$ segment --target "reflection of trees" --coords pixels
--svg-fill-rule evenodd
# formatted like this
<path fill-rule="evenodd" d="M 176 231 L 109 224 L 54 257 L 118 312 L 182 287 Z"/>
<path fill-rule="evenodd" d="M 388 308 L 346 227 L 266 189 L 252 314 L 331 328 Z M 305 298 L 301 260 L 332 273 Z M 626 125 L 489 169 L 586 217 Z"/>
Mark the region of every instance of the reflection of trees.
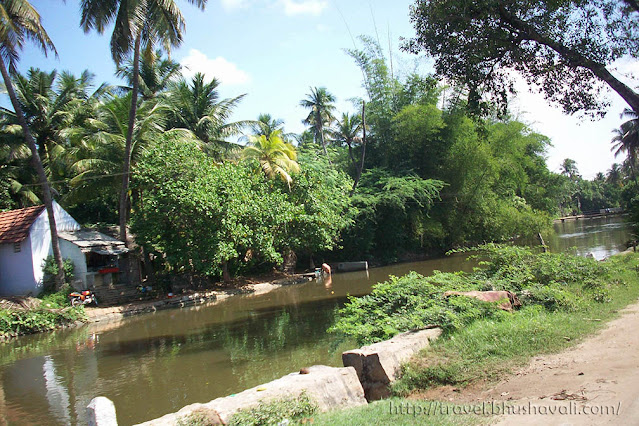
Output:
<path fill-rule="evenodd" d="M 58 350 L 74 348 L 78 342 L 86 341 L 89 336 L 89 332 L 86 326 L 69 330 L 61 330 L 20 337 L 4 344 L 0 345 L 0 367 L 9 364 L 11 364 L 20 359 L 36 357 L 45 355 L 49 353 L 54 349 Z"/>
<path fill-rule="evenodd" d="M 16 361 L 23 358 L 39 357 L 49 354 L 58 380 L 68 391 L 71 423 L 83 423 L 85 406 L 92 397 L 103 395 L 113 400 L 121 423 L 136 423 L 163 415 L 195 402 L 204 402 L 258 385 L 313 364 L 339 365 L 341 351 L 352 348 L 348 345 L 340 347 L 338 337 L 325 334 L 342 302 L 333 300 L 278 306 L 270 300 L 259 310 L 246 299 L 242 304 L 247 310 L 242 311 L 236 302 L 222 309 L 220 305 L 196 310 L 164 312 L 159 315 L 136 318 L 117 329 L 104 330 L 95 346 L 89 345 L 92 334 L 90 327 L 32 336 L 0 347 L 1 368 L 18 374 Z M 42 412 L 46 414 L 46 390 L 43 383 L 38 391 L 43 399 Z M 7 400 L 12 402 L 11 388 L 4 388 Z M 212 321 L 211 316 L 229 318 L 227 322 Z M 33 373 L 42 376 L 42 363 Z"/>

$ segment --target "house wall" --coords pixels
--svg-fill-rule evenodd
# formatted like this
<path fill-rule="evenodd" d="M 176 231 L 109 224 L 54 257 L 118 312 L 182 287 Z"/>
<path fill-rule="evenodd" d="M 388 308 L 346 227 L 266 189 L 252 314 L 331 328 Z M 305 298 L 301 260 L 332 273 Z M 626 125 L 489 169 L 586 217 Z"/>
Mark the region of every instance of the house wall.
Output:
<path fill-rule="evenodd" d="M 74 263 L 74 287 L 79 290 L 86 289 L 87 285 L 86 277 L 87 269 L 86 259 L 85 255 L 78 246 L 61 238 L 60 241 L 60 247 L 63 258 L 68 258 Z M 76 283 L 77 281 L 81 282 Z"/>
<path fill-rule="evenodd" d="M 0 244 L 0 296 L 22 295 L 26 295 L 31 292 L 34 295 L 39 292 L 33 271 L 31 248 L 31 240 L 28 238 L 21 242 L 21 252 L 15 253 L 13 243 L 5 244 Z"/>
<path fill-rule="evenodd" d="M 47 256 L 52 254 L 52 250 L 51 239 L 48 216 L 45 208 L 30 228 L 30 233 L 28 238 L 31 242 L 32 262 L 32 271 L 35 282 L 35 286 L 41 290 L 43 275 L 43 268 L 44 262 Z M 80 229 L 79 223 L 75 220 L 54 201 L 54 213 L 56 221 L 56 227 L 58 231 L 71 231 Z M 61 254 L 65 257 L 65 253 Z"/>

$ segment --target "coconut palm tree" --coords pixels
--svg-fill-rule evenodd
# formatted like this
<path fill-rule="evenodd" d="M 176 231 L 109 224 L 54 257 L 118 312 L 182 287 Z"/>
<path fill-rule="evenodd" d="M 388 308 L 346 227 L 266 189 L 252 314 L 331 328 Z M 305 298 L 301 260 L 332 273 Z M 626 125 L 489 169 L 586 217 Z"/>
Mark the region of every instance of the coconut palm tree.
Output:
<path fill-rule="evenodd" d="M 607 173 L 606 177 L 606 181 L 610 184 L 614 186 L 620 186 L 622 175 L 622 170 L 621 166 L 617 163 L 613 163 Z"/>
<path fill-rule="evenodd" d="M 357 162 L 354 156 L 353 147 L 355 143 L 361 143 L 360 134 L 362 130 L 362 122 L 360 114 L 349 115 L 348 113 L 343 113 L 341 119 L 337 120 L 336 124 L 330 133 L 334 141 L 340 145 L 345 144 L 347 145 L 350 159 L 353 166 L 355 167 Z"/>
<path fill-rule="evenodd" d="M 13 79 L 17 96 L 29 127 L 34 137 L 48 177 L 54 182 L 64 178 L 63 152 L 68 146 L 67 141 L 60 137 L 60 132 L 67 127 L 80 124 L 88 117 L 88 108 L 87 103 L 93 100 L 99 100 L 109 88 L 105 83 L 91 93 L 94 75 L 85 70 L 78 78 L 67 71 L 58 75 L 57 71 L 45 72 L 35 68 L 30 68 L 26 75 L 16 74 Z M 0 114 L 7 117 L 9 123 L 16 123 L 15 112 L 0 107 Z"/>
<path fill-rule="evenodd" d="M 240 135 L 244 127 L 256 125 L 255 121 L 249 120 L 228 122 L 234 110 L 245 95 L 220 100 L 218 89 L 220 82 L 215 78 L 206 84 L 204 74 L 198 73 L 189 81 L 182 78 L 170 85 L 168 90 L 164 95 L 165 102 L 169 109 L 169 119 L 166 128 L 183 128 L 192 131 L 204 144 L 204 150 L 218 160 L 238 152 L 241 147 L 227 140 L 227 138 Z"/>
<path fill-rule="evenodd" d="M 14 124 L 15 120 L 5 116 L 0 118 L 0 164 L 2 187 L 6 192 L 11 201 L 2 208 L 21 207 L 21 208 L 43 203 L 34 190 L 38 187 L 38 177 L 34 169 L 28 166 L 31 159 L 31 152 L 25 143 L 22 129 L 19 124 Z"/>
<path fill-rule="evenodd" d="M 622 118 L 629 117 L 629 120 L 621 124 L 620 129 L 614 129 L 613 131 L 615 135 L 612 140 L 613 146 L 610 150 L 614 151 L 615 157 L 625 152 L 627 156 L 628 164 L 629 164 L 633 180 L 637 181 L 637 177 L 635 167 L 639 150 L 639 115 L 634 111 L 626 108 L 621 115 Z"/>
<path fill-rule="evenodd" d="M 140 54 L 143 47 L 146 52 L 153 52 L 156 42 L 168 49 L 179 46 L 182 41 L 185 22 L 175 0 L 81 0 L 81 26 L 85 32 L 95 30 L 102 34 L 110 24 L 115 23 L 111 39 L 111 55 L 118 66 L 132 54 L 132 95 L 129 114 L 120 198 L 120 239 L 126 242 L 126 227 L 129 210 L 129 200 L 128 196 L 131 148 L 138 100 L 140 73 Z M 187 0 L 192 4 L 203 10 L 208 0 Z"/>
<path fill-rule="evenodd" d="M 67 151 L 67 159 L 70 170 L 74 177 L 70 180 L 71 189 L 65 201 L 72 203 L 82 202 L 109 187 L 111 191 L 119 191 L 121 182 L 121 166 L 125 155 L 128 126 L 128 115 L 132 93 L 120 97 L 114 97 L 107 101 L 95 105 L 94 117 L 82 125 L 65 129 L 63 136 L 69 140 L 71 145 Z M 153 102 L 142 102 L 139 108 L 135 123 L 130 155 L 132 167 L 143 150 L 155 142 L 165 131 L 167 108 L 161 104 Z"/>
<path fill-rule="evenodd" d="M 569 158 L 563 160 L 561 166 L 560 164 L 561 174 L 562 174 L 568 177 L 572 180 L 574 180 L 579 177 L 576 161 Z"/>
<path fill-rule="evenodd" d="M 324 87 L 316 88 L 310 88 L 311 92 L 300 103 L 301 106 L 310 110 L 308 115 L 303 121 L 304 124 L 310 125 L 313 129 L 315 142 L 321 145 L 330 163 L 330 159 L 327 152 L 324 129 L 330 126 L 334 119 L 333 112 L 335 109 L 334 103 L 337 99 Z"/>
<path fill-rule="evenodd" d="M 162 51 L 158 49 L 154 52 L 145 51 L 141 56 L 140 60 L 139 81 L 139 90 L 143 100 L 148 100 L 156 98 L 159 94 L 167 90 L 171 81 L 181 77 L 181 65 L 169 58 L 162 58 Z M 133 65 L 132 61 L 128 61 L 124 66 L 119 66 L 116 72 L 117 76 L 125 78 L 130 86 L 122 88 L 127 92 L 131 90 L 133 85 L 132 79 L 133 75 Z"/>
<path fill-rule="evenodd" d="M 270 179 L 278 177 L 282 179 L 288 185 L 289 189 L 292 182 L 291 173 L 299 172 L 300 168 L 297 162 L 297 157 L 295 149 L 291 144 L 287 143 L 283 140 L 281 130 L 275 130 L 267 137 L 266 135 L 254 136 L 249 137 L 249 145 L 244 148 L 242 152 L 242 157 L 248 159 L 256 159 L 259 163 L 261 171 Z"/>
<path fill-rule="evenodd" d="M 16 64 L 26 39 L 33 41 L 45 55 L 50 51 L 57 53 L 53 44 L 41 23 L 40 15 L 27 0 L 0 0 L 0 70 L 6 90 L 15 112 L 16 119 L 23 131 L 23 135 L 31 152 L 32 163 L 37 172 L 39 183 L 42 188 L 42 194 L 47 212 L 52 242 L 52 249 L 58 272 L 55 279 L 56 287 L 61 287 L 64 282 L 64 271 L 57 231 L 50 188 L 38 151 L 34 137 L 31 133 L 12 83 L 10 73 L 16 74 Z"/>

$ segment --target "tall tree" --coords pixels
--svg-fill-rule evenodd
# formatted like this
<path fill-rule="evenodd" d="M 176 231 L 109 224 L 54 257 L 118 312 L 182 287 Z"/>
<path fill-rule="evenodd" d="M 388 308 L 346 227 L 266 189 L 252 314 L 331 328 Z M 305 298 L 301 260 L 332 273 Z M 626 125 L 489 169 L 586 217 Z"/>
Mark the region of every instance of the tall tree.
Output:
<path fill-rule="evenodd" d="M 91 112 L 88 103 L 99 100 L 108 89 L 108 85 L 102 84 L 93 92 L 93 83 L 94 75 L 85 70 L 78 78 L 68 72 L 59 73 L 55 70 L 47 72 L 34 68 L 30 68 L 25 75 L 18 74 L 14 75 L 14 84 L 16 92 L 28 125 L 36 141 L 40 156 L 48 176 L 53 182 L 64 178 L 63 154 L 68 146 L 67 141 L 62 135 L 67 127 L 75 125 L 82 125 Z M 11 111 L 0 108 L 0 113 L 8 115 L 8 119 L 15 122 L 15 114 Z"/>
<path fill-rule="evenodd" d="M 634 58 L 639 57 L 639 29 L 635 12 L 629 7 L 634 1 L 605 0 L 587 1 L 557 0 L 527 1 L 513 0 L 418 0 L 411 8 L 411 20 L 417 36 L 405 43 L 404 48 L 414 53 L 423 51 L 435 58 L 435 67 L 439 75 L 470 89 L 469 104 L 476 112 L 486 112 L 487 104 L 481 95 L 486 95 L 505 112 L 509 93 L 514 91 L 514 70 L 524 76 L 528 83 L 538 86 L 548 100 L 559 103 L 566 113 L 584 112 L 593 115 L 604 115 L 606 104 L 598 95 L 606 85 L 624 99 L 633 110 L 639 111 L 639 94 L 612 74 L 610 68 L 614 61 L 628 55 Z"/>
<path fill-rule="evenodd" d="M 94 30 L 102 34 L 110 24 L 115 23 L 111 39 L 111 55 L 118 66 L 132 54 L 132 93 L 127 132 L 120 199 L 119 223 L 121 240 L 127 242 L 127 221 L 129 210 L 129 191 L 131 151 L 135 120 L 138 104 L 140 65 L 140 54 L 143 47 L 146 52 L 153 52 L 156 42 L 168 49 L 181 45 L 185 23 L 183 17 L 174 0 L 81 0 L 81 25 L 85 32 Z M 208 0 L 187 0 L 192 4 L 203 10 Z"/>
<path fill-rule="evenodd" d="M 352 166 L 356 167 L 357 162 L 354 156 L 354 145 L 361 143 L 361 139 L 360 135 L 362 130 L 362 122 L 361 115 L 357 114 L 351 115 L 347 113 L 343 113 L 340 119 L 337 120 L 334 127 L 330 132 L 331 135 L 334 141 L 340 145 L 344 144 L 348 147 L 348 151 Z"/>
<path fill-rule="evenodd" d="M 33 166 L 36 170 L 48 216 L 52 243 L 52 249 L 57 269 L 57 274 L 55 278 L 56 287 L 61 287 L 64 282 L 64 271 L 62 257 L 60 249 L 50 187 L 40 158 L 35 140 L 30 130 L 14 88 L 10 73 L 16 73 L 16 64 L 26 39 L 33 41 L 45 54 L 50 50 L 57 53 L 53 44 L 41 23 L 40 15 L 27 0 L 0 0 L 0 69 L 6 89 L 14 109 L 17 120 L 22 129 L 24 137 L 31 152 Z"/>
<path fill-rule="evenodd" d="M 73 177 L 70 182 L 71 189 L 65 201 L 72 202 L 85 201 L 106 189 L 110 192 L 118 192 L 121 181 L 119 172 L 125 153 L 128 119 L 128 115 L 132 94 L 121 97 L 115 97 L 105 102 L 96 105 L 94 117 L 86 123 L 65 129 L 64 135 L 71 142 L 67 154 L 67 160 Z M 142 102 L 138 110 L 131 152 L 131 162 L 133 166 L 143 150 L 153 144 L 165 130 L 167 108 L 154 102 Z"/>
<path fill-rule="evenodd" d="M 276 131 L 280 131 L 280 136 L 285 142 L 289 143 L 296 138 L 294 133 L 286 133 L 284 130 L 284 120 L 273 118 L 269 113 L 263 113 L 258 116 L 257 121 L 253 124 L 251 124 L 251 130 L 254 135 L 258 136 L 265 135 L 267 138 Z"/>
<path fill-rule="evenodd" d="M 334 103 L 337 99 L 324 87 L 316 88 L 311 88 L 311 92 L 300 103 L 301 106 L 310 110 L 309 114 L 302 122 L 313 127 L 315 142 L 321 144 L 327 158 L 330 160 L 326 146 L 325 135 L 324 129 L 329 126 L 334 120 L 333 112 L 335 109 Z"/>
<path fill-rule="evenodd" d="M 561 174 L 562 174 L 568 177 L 572 180 L 578 179 L 580 176 L 578 172 L 577 165 L 576 161 L 569 158 L 563 160 L 561 166 L 560 164 Z"/>

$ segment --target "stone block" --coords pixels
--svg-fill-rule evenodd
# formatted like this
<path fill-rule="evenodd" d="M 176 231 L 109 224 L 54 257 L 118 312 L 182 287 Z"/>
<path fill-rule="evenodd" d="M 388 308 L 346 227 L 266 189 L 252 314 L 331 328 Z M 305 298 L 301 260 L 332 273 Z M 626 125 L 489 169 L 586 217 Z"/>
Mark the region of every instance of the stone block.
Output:
<path fill-rule="evenodd" d="M 97 397 L 92 399 L 87 408 L 87 421 L 89 426 L 117 426 L 116 410 L 112 401 L 105 397 Z"/>
<path fill-rule="evenodd" d="M 216 399 L 204 404 L 194 404 L 187 406 L 176 412 L 142 424 L 146 426 L 174 425 L 178 420 L 189 416 L 194 413 L 202 413 L 212 416 L 218 416 L 223 424 L 227 423 L 232 416 L 240 410 L 257 406 L 261 402 L 266 402 L 277 399 L 298 397 L 304 392 L 319 406 L 319 410 L 323 411 L 358 406 L 367 404 L 364 393 L 355 369 L 351 367 L 337 368 L 319 365 L 304 369 L 306 374 L 292 373 L 268 383 L 249 389 L 234 395 Z"/>
<path fill-rule="evenodd" d="M 398 335 L 389 340 L 377 343 L 357 349 L 347 351 L 342 354 L 343 365 L 353 367 L 356 371 L 361 383 L 368 401 L 379 400 L 390 396 L 390 384 L 396 380 L 401 364 L 407 361 L 415 354 L 425 347 L 429 346 L 431 341 L 439 337 L 442 331 L 438 328 L 425 329 L 427 330 L 410 331 Z"/>

